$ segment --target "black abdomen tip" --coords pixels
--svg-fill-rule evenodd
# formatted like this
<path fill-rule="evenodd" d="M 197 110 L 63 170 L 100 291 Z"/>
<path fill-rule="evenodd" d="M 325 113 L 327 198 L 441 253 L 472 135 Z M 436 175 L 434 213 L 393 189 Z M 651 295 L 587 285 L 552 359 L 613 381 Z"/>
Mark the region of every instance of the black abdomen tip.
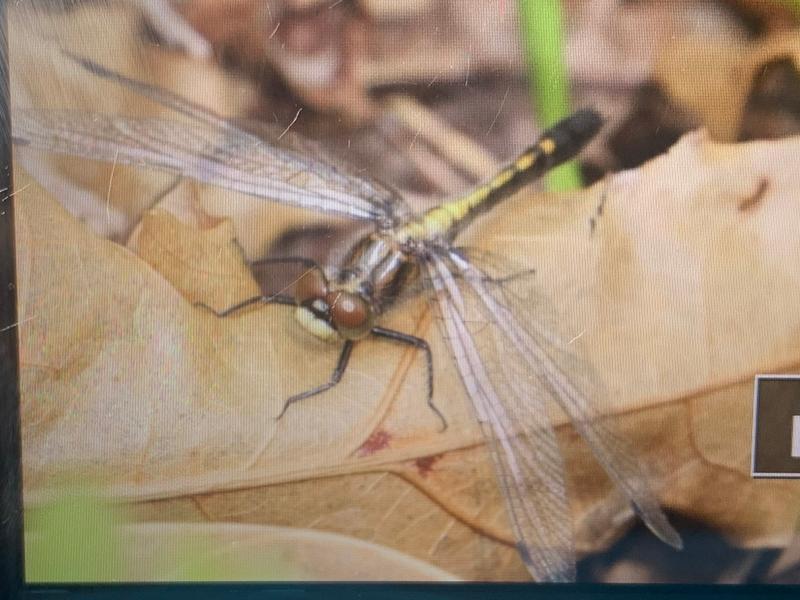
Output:
<path fill-rule="evenodd" d="M 553 151 L 550 155 L 550 163 L 554 165 L 569 159 L 575 155 L 595 136 L 602 126 L 604 121 L 601 115 L 593 109 L 582 109 L 565 118 L 543 134 L 541 140 L 551 139 L 555 146 Z"/>
<path fill-rule="evenodd" d="M 561 122 L 571 130 L 576 138 L 588 140 L 594 137 L 602 126 L 604 121 L 601 115 L 596 111 L 592 109 L 582 109 L 574 113 Z"/>

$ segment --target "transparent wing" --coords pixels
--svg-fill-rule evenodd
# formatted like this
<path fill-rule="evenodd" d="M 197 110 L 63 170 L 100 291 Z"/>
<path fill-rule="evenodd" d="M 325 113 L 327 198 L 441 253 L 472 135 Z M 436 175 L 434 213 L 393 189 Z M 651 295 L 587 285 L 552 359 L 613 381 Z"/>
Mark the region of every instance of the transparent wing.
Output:
<path fill-rule="evenodd" d="M 377 221 L 390 225 L 407 216 L 410 211 L 395 193 L 373 181 L 355 176 L 338 167 L 291 150 L 268 143 L 233 122 L 166 90 L 125 77 L 85 59 L 75 58 L 78 63 L 96 76 L 115 81 L 130 90 L 174 111 L 181 119 L 172 120 L 91 114 L 74 111 L 51 111 L 15 110 L 12 117 L 13 142 L 51 152 L 173 172 L 195 180 L 288 205 L 349 218 Z"/>
<path fill-rule="evenodd" d="M 434 255 L 427 262 L 427 274 L 437 298 L 445 334 L 448 339 L 459 371 L 487 440 L 491 443 L 493 460 L 522 558 L 534 578 L 539 581 L 571 581 L 576 576 L 572 528 L 563 475 L 563 461 L 552 426 L 538 396 L 530 393 L 529 374 L 520 369 L 521 362 L 505 360 L 498 345 L 497 330 L 485 317 L 473 294 L 461 294 L 464 281 L 458 282 L 442 259 Z"/>
<path fill-rule="evenodd" d="M 668 521 L 648 484 L 645 471 L 633 453 L 596 410 L 600 388 L 583 364 L 558 337 L 548 315 L 533 312 L 543 307 L 509 293 L 504 286 L 493 283 L 484 273 L 455 250 L 449 250 L 441 257 L 433 256 L 428 262 L 428 273 L 433 282 L 447 335 L 457 364 L 481 422 L 490 424 L 488 433 L 494 440 L 495 460 L 524 559 L 534 577 L 541 580 L 558 580 L 574 578 L 573 536 L 563 479 L 563 467 L 555 438 L 549 423 L 548 408 L 553 401 L 567 414 L 611 479 L 631 501 L 637 513 L 656 536 L 674 547 L 682 547 L 681 538 Z M 544 543 L 544 553 L 534 548 Z"/>

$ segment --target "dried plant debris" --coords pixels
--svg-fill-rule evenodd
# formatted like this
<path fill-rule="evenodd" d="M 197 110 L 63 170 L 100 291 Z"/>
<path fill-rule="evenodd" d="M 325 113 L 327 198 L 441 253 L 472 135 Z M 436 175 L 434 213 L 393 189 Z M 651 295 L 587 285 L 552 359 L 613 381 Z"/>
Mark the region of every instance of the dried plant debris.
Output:
<path fill-rule="evenodd" d="M 423 401 L 424 376 L 416 353 L 365 341 L 341 385 L 274 421 L 284 399 L 310 378 L 325 379 L 336 351 L 300 332 L 282 307 L 259 307 L 235 319 L 218 320 L 193 301 L 214 305 L 257 290 L 231 235 L 248 223 L 269 223 L 271 208 L 255 202 L 224 221 L 207 220 L 205 230 L 183 224 L 165 212 L 151 214 L 139 237 L 138 256 L 89 235 L 42 190 L 19 174 L 20 299 L 26 499 L 43 498 L 52 475 L 68 470 L 98 477 L 112 495 L 129 500 L 192 497 L 188 518 L 314 526 L 382 542 L 467 578 L 524 578 L 482 442 L 441 339 L 424 306 L 411 300 L 389 316 L 389 325 L 427 337 L 437 358 L 437 402 L 451 426 L 443 433 Z M 557 301 L 568 329 L 585 349 L 612 393 L 613 403 L 601 408 L 659 471 L 664 504 L 720 532 L 732 545 L 781 547 L 793 540 L 799 490 L 790 481 L 753 482 L 748 475 L 752 374 L 796 368 L 800 363 L 797 315 L 797 222 L 797 140 L 724 147 L 695 134 L 683 139 L 665 156 L 566 198 L 533 198 L 526 192 L 485 223 L 472 243 L 535 270 L 535 282 L 522 277 L 516 294 L 531 295 L 530 285 Z M 611 489 L 573 430 L 564 424 L 558 434 L 565 454 L 581 552 L 597 551 L 623 533 L 633 516 Z M 152 515 L 180 500 L 161 500 L 139 508 Z M 397 495 L 407 499 L 397 513 Z"/>
<path fill-rule="evenodd" d="M 792 8 L 791 2 L 765 2 L 761 0 L 725 0 L 724 3 L 744 21 L 753 35 L 766 35 L 772 32 L 784 30 L 796 26 L 798 21 L 798 10 Z"/>
<path fill-rule="evenodd" d="M 745 107 L 738 138 L 743 140 L 779 138 L 800 133 L 800 74 L 796 60 L 787 56 L 781 58 L 780 53 L 776 53 L 776 59 L 763 63 L 761 69 L 755 73 Z"/>
<path fill-rule="evenodd" d="M 699 119 L 693 117 L 672 102 L 657 84 L 647 83 L 638 89 L 633 97 L 630 114 L 609 135 L 607 144 L 615 160 L 613 170 L 633 168 L 665 152 L 686 133 L 700 127 Z"/>
<path fill-rule="evenodd" d="M 798 57 L 800 53 L 800 37 L 794 32 L 775 34 L 758 41 L 720 41 L 697 38 L 684 38 L 676 41 L 666 49 L 658 67 L 656 78 L 674 102 L 697 117 L 717 140 L 728 140 L 781 137 L 795 133 L 800 126 L 800 115 L 797 107 L 798 89 Z"/>

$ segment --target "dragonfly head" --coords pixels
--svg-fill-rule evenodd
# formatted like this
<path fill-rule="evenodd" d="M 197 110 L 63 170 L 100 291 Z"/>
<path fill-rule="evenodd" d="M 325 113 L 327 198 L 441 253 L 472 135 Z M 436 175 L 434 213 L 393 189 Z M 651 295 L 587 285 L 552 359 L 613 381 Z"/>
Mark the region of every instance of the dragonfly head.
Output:
<path fill-rule="evenodd" d="M 296 283 L 295 298 L 297 305 L 295 316 L 303 327 L 318 338 L 328 341 L 334 341 L 342 338 L 352 340 L 359 339 L 367 335 L 374 325 L 375 313 L 369 301 L 359 294 L 343 289 L 331 289 L 328 279 L 320 269 L 310 269 L 304 273 Z"/>

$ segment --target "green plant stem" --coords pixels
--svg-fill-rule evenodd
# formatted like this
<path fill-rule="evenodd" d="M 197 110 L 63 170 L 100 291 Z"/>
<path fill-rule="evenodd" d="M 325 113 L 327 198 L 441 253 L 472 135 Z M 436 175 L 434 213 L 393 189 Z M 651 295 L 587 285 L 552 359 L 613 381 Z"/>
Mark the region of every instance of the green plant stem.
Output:
<path fill-rule="evenodd" d="M 563 50 L 565 46 L 562 8 L 559 0 L 519 0 L 520 25 L 524 42 L 525 53 L 530 72 L 531 92 L 541 123 L 546 126 L 550 126 L 568 114 L 571 109 L 569 93 L 569 85 Z M 577 163 L 573 161 L 553 171 L 546 178 L 547 187 L 552 190 L 566 190 L 580 187 L 582 182 Z"/>

